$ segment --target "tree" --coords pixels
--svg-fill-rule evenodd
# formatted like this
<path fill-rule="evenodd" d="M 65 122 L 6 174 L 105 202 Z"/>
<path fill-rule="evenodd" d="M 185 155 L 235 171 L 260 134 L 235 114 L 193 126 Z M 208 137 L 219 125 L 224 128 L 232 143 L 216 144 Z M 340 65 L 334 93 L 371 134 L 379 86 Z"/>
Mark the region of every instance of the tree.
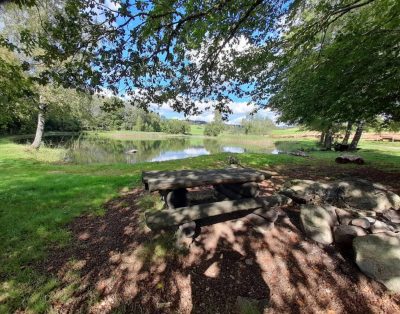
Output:
<path fill-rule="evenodd" d="M 169 120 L 164 120 L 162 124 L 162 131 L 167 133 L 176 134 L 188 134 L 190 131 L 190 125 L 188 121 L 179 120 L 173 119 Z"/>
<path fill-rule="evenodd" d="M 36 40 L 28 32 L 24 37 L 24 43 L 37 43 L 43 52 L 34 58 L 50 68 L 39 76 L 44 81 L 53 80 L 68 86 L 97 90 L 105 86 L 117 94 L 124 92 L 134 101 L 140 99 L 143 107 L 168 101 L 175 110 L 191 114 L 200 112 L 196 101 L 203 100 L 224 114 L 229 112 L 228 102 L 236 97 L 248 97 L 253 103 L 262 107 L 272 104 L 276 110 L 282 111 L 284 120 L 302 121 L 307 125 L 316 120 L 323 120 L 327 132 L 337 124 L 366 122 L 378 115 L 383 115 L 389 120 L 397 120 L 399 115 L 399 93 L 397 85 L 399 5 L 397 0 L 359 0 L 319 1 L 249 0 L 229 1 L 221 0 L 201 1 L 197 0 L 144 2 L 118 1 L 113 9 L 102 1 L 88 0 L 67 0 L 62 10 L 44 24 L 47 31 Z M 66 65 L 60 69 L 52 67 L 54 59 Z M 304 91 L 300 88 L 303 79 Z M 283 104 L 287 98 L 288 105 Z"/>
<path fill-rule="evenodd" d="M 184 1 L 116 1 L 114 8 L 105 5 L 104 1 L 86 0 L 69 0 L 65 2 L 64 11 L 56 14 L 54 19 L 44 22 L 45 33 L 35 41 L 43 49 L 43 53 L 35 58 L 50 68 L 40 76 L 44 80 L 55 80 L 65 85 L 99 91 L 100 87 L 105 86 L 118 95 L 120 85 L 124 85 L 124 91 L 133 101 L 145 99 L 141 104 L 146 107 L 151 103 L 161 104 L 169 100 L 172 107 L 187 114 L 195 114 L 200 112 L 196 102 L 201 100 L 223 113 L 229 112 L 227 105 L 231 99 L 232 93 L 242 93 L 237 84 L 228 84 L 226 78 L 237 70 L 231 61 L 241 52 L 237 49 L 244 42 L 250 47 L 253 43 L 264 43 L 273 32 L 274 22 L 286 12 L 288 0 L 252 0 L 228 1 L 224 0 L 200 1 L 196 0 Z M 50 67 L 55 59 L 65 62 L 66 66 L 60 70 Z M 27 34 L 25 42 L 31 43 L 31 35 Z"/>
<path fill-rule="evenodd" d="M 288 41 L 291 42 L 290 49 L 276 58 L 276 75 L 271 86 L 264 88 L 274 92 L 269 104 L 276 110 L 282 113 L 281 120 L 290 123 L 299 123 L 311 126 L 316 119 L 323 121 L 326 127 L 319 129 L 330 135 L 337 125 L 350 122 L 358 125 L 356 133 L 350 147 L 355 149 L 362 133 L 363 125 L 381 115 L 387 121 L 400 120 L 400 91 L 396 86 L 400 76 L 400 61 L 398 32 L 400 23 L 400 7 L 397 1 L 389 0 L 371 3 L 358 9 L 338 22 L 330 24 L 324 33 L 314 36 L 302 47 L 297 47 L 298 41 L 296 34 L 303 32 L 308 23 L 303 27 L 295 28 Z M 326 143 L 329 147 L 331 141 L 327 140 Z M 258 94 L 262 88 L 256 88 Z"/>
<path fill-rule="evenodd" d="M 256 134 L 263 135 L 268 134 L 276 127 L 273 121 L 267 117 L 262 117 L 261 115 L 257 114 L 255 115 L 250 115 L 246 117 L 246 118 L 242 120 L 241 124 L 246 134 Z"/>
<path fill-rule="evenodd" d="M 214 117 L 212 122 L 207 124 L 205 127 L 204 131 L 204 135 L 209 136 L 217 136 L 222 133 L 225 129 L 225 124 L 223 123 L 222 114 L 217 110 L 215 110 L 214 113 Z"/>
<path fill-rule="evenodd" d="M 52 18 L 62 7 L 58 1 L 54 0 L 49 0 L 38 3 L 31 1 L 27 1 L 24 8 L 22 1 L 18 1 L 18 6 L 11 3 L 1 7 L 1 23 L 8 26 L 1 31 L 0 42 L 5 42 L 8 49 L 8 53 L 13 53 L 18 61 L 22 74 L 26 81 L 30 81 L 30 89 L 35 92 L 30 94 L 29 108 L 30 112 L 37 112 L 37 124 L 35 138 L 31 145 L 35 149 L 39 149 L 44 132 L 46 116 L 50 112 L 58 111 L 60 115 L 73 111 L 73 107 L 78 108 L 80 103 L 87 104 L 87 95 L 81 92 L 68 88 L 64 88 L 56 84 L 55 80 L 44 80 L 43 75 L 49 71 L 56 71 L 60 69 L 64 66 L 59 60 L 53 60 L 51 65 L 45 65 L 39 62 L 37 57 L 41 54 L 41 50 L 39 46 L 35 44 L 37 40 L 43 36 L 42 31 L 44 34 L 43 24 L 52 20 Z M 18 44 L 28 39 L 24 48 L 18 48 Z M 14 90 L 7 88 L 9 94 Z M 86 112 L 81 106 L 82 112 Z M 29 8 L 34 5 L 34 8 Z"/>
<path fill-rule="evenodd" d="M 4 48 L 0 47 L 0 130 L 7 132 L 13 132 L 17 126 L 30 119 L 31 115 L 32 98 L 36 97 L 32 81 L 25 74 L 21 64 L 14 53 Z"/>

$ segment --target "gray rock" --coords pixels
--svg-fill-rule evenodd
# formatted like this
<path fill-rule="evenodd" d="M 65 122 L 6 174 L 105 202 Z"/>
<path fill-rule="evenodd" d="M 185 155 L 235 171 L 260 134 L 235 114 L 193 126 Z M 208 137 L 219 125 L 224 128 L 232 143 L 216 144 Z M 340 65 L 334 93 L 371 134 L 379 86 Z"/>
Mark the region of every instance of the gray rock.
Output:
<path fill-rule="evenodd" d="M 194 221 L 186 223 L 185 223 L 179 226 L 179 230 L 181 231 L 183 236 L 189 237 L 191 238 L 195 235 L 196 231 L 196 222 Z"/>
<path fill-rule="evenodd" d="M 370 225 L 374 224 L 376 221 L 376 219 L 371 217 L 366 216 L 366 217 L 363 218 L 367 219 L 370 223 Z"/>
<path fill-rule="evenodd" d="M 374 234 L 391 231 L 391 232 L 395 231 L 393 227 L 386 223 L 379 220 L 376 220 L 376 221 L 373 225 L 372 224 L 370 229 L 373 234 Z"/>
<path fill-rule="evenodd" d="M 311 205 L 302 205 L 301 207 L 300 218 L 305 232 L 308 237 L 316 241 L 323 244 L 330 244 L 333 242 L 333 238 L 331 229 L 337 222 L 335 207 L 328 205 L 319 206 L 309 204 Z"/>
<path fill-rule="evenodd" d="M 262 313 L 268 308 L 269 300 L 270 299 L 255 299 L 247 297 L 244 297 L 238 296 L 236 300 L 236 309 L 237 313 L 242 314 L 255 314 Z"/>
<path fill-rule="evenodd" d="M 390 221 L 397 224 L 400 223 L 400 211 L 398 210 L 389 209 L 383 213 L 383 216 Z"/>
<path fill-rule="evenodd" d="M 262 216 L 253 213 L 246 216 L 245 216 L 243 220 L 251 225 L 252 225 L 253 229 L 258 232 L 263 234 L 273 227 L 274 226 L 274 222 L 265 218 Z"/>
<path fill-rule="evenodd" d="M 367 233 L 363 228 L 355 226 L 347 225 L 341 225 L 334 228 L 334 239 L 336 243 L 343 245 L 351 245 L 352 242 L 355 237 L 359 236 L 363 236 L 367 234 Z"/>
<path fill-rule="evenodd" d="M 366 229 L 369 229 L 371 225 L 367 218 L 356 218 L 351 221 L 351 225 L 359 227 Z"/>
<path fill-rule="evenodd" d="M 285 184 L 283 189 L 280 193 L 291 198 L 296 202 L 301 204 L 326 202 L 339 207 L 351 207 L 356 208 L 364 213 L 364 216 L 371 216 L 370 211 L 381 213 L 391 208 L 396 210 L 400 209 L 400 196 L 388 190 L 387 188 L 380 184 L 373 183 L 369 181 L 354 178 L 340 180 L 330 183 L 322 183 L 310 180 L 292 180 Z"/>
<path fill-rule="evenodd" d="M 180 225 L 175 233 L 175 244 L 176 248 L 181 249 L 185 249 L 189 247 L 193 243 L 193 239 L 198 231 L 200 230 L 194 221 L 183 224 L 181 225 Z"/>
<path fill-rule="evenodd" d="M 385 234 L 375 234 L 355 238 L 353 241 L 353 247 L 356 254 L 356 262 L 360 269 L 367 275 L 382 283 L 390 290 L 396 292 L 400 292 L 400 237 L 393 236 Z"/>
<path fill-rule="evenodd" d="M 280 193 L 292 199 L 297 203 L 301 204 L 312 203 L 320 202 L 325 196 L 330 186 L 329 184 L 320 183 L 315 181 L 309 180 L 292 180 L 284 184 L 284 189 Z"/>
<path fill-rule="evenodd" d="M 277 211 L 273 209 L 267 209 L 261 208 L 256 210 L 252 213 L 262 217 L 266 220 L 270 222 L 275 222 L 279 216 L 278 211 Z"/>
<path fill-rule="evenodd" d="M 353 212 L 349 211 L 339 208 L 335 208 L 335 211 L 339 221 L 341 225 L 346 225 L 350 224 L 351 220 L 352 220 L 357 217 L 356 216 Z"/>
<path fill-rule="evenodd" d="M 332 188 L 336 190 L 338 194 L 338 198 L 348 206 L 364 210 L 371 210 L 379 213 L 391 208 L 400 209 L 400 196 L 390 191 L 382 185 L 373 183 L 367 180 L 350 178 L 352 179 L 349 179 L 337 181 L 333 184 Z"/>
<path fill-rule="evenodd" d="M 293 151 L 289 153 L 290 155 L 302 157 L 308 157 L 310 156 L 303 151 L 297 150 L 298 151 Z"/>

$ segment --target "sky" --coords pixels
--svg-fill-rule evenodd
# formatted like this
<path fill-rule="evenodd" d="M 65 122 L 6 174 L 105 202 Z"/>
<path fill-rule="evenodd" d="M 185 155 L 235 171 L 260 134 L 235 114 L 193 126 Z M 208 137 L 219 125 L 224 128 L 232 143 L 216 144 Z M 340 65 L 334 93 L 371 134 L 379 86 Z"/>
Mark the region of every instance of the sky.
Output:
<path fill-rule="evenodd" d="M 245 102 L 232 102 L 229 106 L 233 112 L 228 118 L 228 124 L 240 124 L 240 121 L 253 111 L 256 107 L 253 105 L 249 105 Z M 165 117 L 169 119 L 185 119 L 184 115 L 173 111 L 173 110 L 168 104 L 164 104 L 160 107 L 156 106 L 158 105 L 153 105 L 151 109 L 156 112 Z M 191 120 L 199 120 L 209 122 L 213 121 L 214 115 L 213 110 L 205 110 L 206 104 L 198 102 L 198 107 L 203 110 L 203 113 L 197 116 L 191 116 L 185 117 Z M 275 122 L 277 119 L 277 115 L 273 112 L 268 109 L 260 109 L 258 112 L 261 116 L 270 118 Z"/>
<path fill-rule="evenodd" d="M 166 103 L 160 106 L 155 105 L 151 105 L 151 110 L 156 112 L 169 119 L 181 119 L 198 120 L 207 122 L 211 122 L 214 117 L 214 108 L 206 109 L 207 105 L 201 102 L 197 102 L 197 106 L 203 112 L 199 115 L 195 116 L 187 116 L 185 117 L 183 113 L 177 113 Z M 233 95 L 228 95 L 233 101 L 229 104 L 229 108 L 232 110 L 232 114 L 229 115 L 227 123 L 232 124 L 240 124 L 241 120 L 254 111 L 256 106 L 252 105 L 248 105 L 246 99 L 239 99 Z M 233 49 L 238 52 L 242 52 L 251 47 L 250 46 L 246 38 L 239 38 L 239 42 L 231 46 L 227 45 L 225 49 L 229 55 L 229 50 Z M 277 119 L 277 115 L 269 109 L 259 109 L 258 114 L 264 117 L 268 117 L 275 122 Z M 118 10 L 119 6 L 120 5 L 112 0 L 105 0 L 105 5 L 112 10 Z M 201 51 L 194 51 L 192 61 L 196 62 L 196 59 L 202 57 L 202 52 Z"/>

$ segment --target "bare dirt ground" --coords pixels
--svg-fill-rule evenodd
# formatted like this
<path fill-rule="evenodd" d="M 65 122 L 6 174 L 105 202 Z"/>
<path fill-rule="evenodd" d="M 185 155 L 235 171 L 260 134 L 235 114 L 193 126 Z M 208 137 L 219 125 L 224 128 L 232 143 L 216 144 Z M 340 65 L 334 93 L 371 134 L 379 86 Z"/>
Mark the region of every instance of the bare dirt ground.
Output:
<path fill-rule="evenodd" d="M 351 260 L 331 246 L 321 247 L 304 237 L 299 224 L 299 208 L 295 206 L 282 209 L 285 214 L 264 234 L 257 233 L 252 227 L 241 220 L 223 222 L 203 227 L 200 234 L 185 254 L 179 254 L 171 248 L 170 238 L 165 234 L 155 234 L 143 226 L 143 215 L 137 204 L 137 200 L 144 192 L 138 188 L 106 204 L 108 210 L 104 217 L 92 217 L 86 216 L 78 218 L 69 226 L 75 241 L 70 247 L 53 251 L 41 268 L 59 277 L 64 285 L 52 296 L 54 310 L 61 313 L 89 312 L 94 313 L 234 313 L 236 297 L 241 296 L 258 299 L 265 298 L 269 299 L 268 313 L 400 313 L 400 295 L 387 292 L 383 286 L 362 274 Z M 263 194 L 272 194 L 286 179 L 295 178 L 327 180 L 342 176 L 356 176 L 391 186 L 395 192 L 400 193 L 399 173 L 384 173 L 375 169 L 357 168 L 346 171 L 320 168 L 303 168 L 284 167 L 273 169 L 280 174 L 261 184 Z"/>

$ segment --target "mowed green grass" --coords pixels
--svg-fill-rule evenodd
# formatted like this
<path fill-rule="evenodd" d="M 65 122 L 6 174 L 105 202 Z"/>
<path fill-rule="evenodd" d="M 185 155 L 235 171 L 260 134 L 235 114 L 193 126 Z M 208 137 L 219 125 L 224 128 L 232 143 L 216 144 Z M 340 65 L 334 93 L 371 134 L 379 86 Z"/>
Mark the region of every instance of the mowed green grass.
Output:
<path fill-rule="evenodd" d="M 41 148 L 38 152 L 29 150 L 27 146 L 14 144 L 8 139 L 0 139 L 0 146 L 0 309 L 0 313 L 9 313 L 19 309 L 27 309 L 36 313 L 45 312 L 51 299 L 48 294 L 58 285 L 57 280 L 35 270 L 35 264 L 45 258 L 49 248 L 69 245 L 71 237 L 66 226 L 75 217 L 84 214 L 102 215 L 104 211 L 103 204 L 124 190 L 141 185 L 141 170 L 164 170 L 190 168 L 198 168 L 221 167 L 227 157 L 225 154 L 188 159 L 184 162 L 176 161 L 130 165 L 126 164 L 114 164 L 110 165 L 100 164 L 83 165 L 67 164 L 61 161 L 64 153 L 62 149 Z"/>
<path fill-rule="evenodd" d="M 205 125 L 199 125 L 191 124 L 191 129 L 190 134 L 193 135 L 204 135 L 204 133 Z"/>
<path fill-rule="evenodd" d="M 66 225 L 81 214 L 104 215 L 103 204 L 123 191 L 141 185 L 141 171 L 146 170 L 192 169 L 225 167 L 228 154 L 220 154 L 163 162 L 134 164 L 89 164 L 85 165 L 69 164 L 63 162 L 64 150 L 42 147 L 38 152 L 29 150 L 27 146 L 14 144 L 9 138 L 2 138 L 0 142 L 0 299 L 0 313 L 9 313 L 19 309 L 40 313 L 46 311 L 51 300 L 51 293 L 59 284 L 56 278 L 38 271 L 35 265 L 46 257 L 50 248 L 70 245 L 71 238 Z M 336 165 L 334 159 L 340 153 L 315 151 L 315 140 L 284 140 L 275 143 L 279 146 L 289 149 L 303 148 L 309 150 L 310 158 L 293 157 L 289 155 L 243 154 L 237 156 L 242 165 L 257 168 L 268 168 L 275 165 L 323 165 L 331 167 L 353 167 L 353 165 Z M 400 143 L 362 142 L 359 154 L 367 160 L 367 165 L 389 171 L 400 171 Z"/>

